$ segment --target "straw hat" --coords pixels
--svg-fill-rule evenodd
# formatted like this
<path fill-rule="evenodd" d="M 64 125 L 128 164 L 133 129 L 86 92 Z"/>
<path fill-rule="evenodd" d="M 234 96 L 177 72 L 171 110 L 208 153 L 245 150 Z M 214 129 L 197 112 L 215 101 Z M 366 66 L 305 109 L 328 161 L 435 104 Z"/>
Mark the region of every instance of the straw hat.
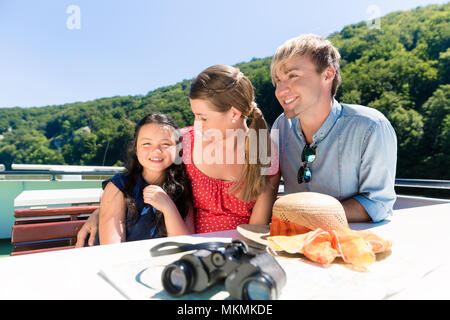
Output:
<path fill-rule="evenodd" d="M 344 227 L 349 227 L 343 206 L 337 199 L 329 195 L 313 192 L 300 192 L 286 195 L 279 198 L 274 204 L 272 213 L 274 217 L 284 221 L 288 221 L 307 228 L 313 230 L 320 228 L 326 231 L 335 230 Z"/>
<path fill-rule="evenodd" d="M 319 193 L 311 192 L 299 192 L 281 196 L 274 204 L 272 212 L 272 224 L 276 221 L 289 222 L 299 227 L 299 229 L 310 230 L 314 230 L 320 228 L 326 231 L 336 230 L 344 227 L 349 228 L 348 224 L 342 204 L 335 198 L 331 196 Z M 243 237 L 264 245 L 268 245 L 266 238 L 271 235 L 269 226 L 246 225 L 241 225 L 236 229 Z"/>

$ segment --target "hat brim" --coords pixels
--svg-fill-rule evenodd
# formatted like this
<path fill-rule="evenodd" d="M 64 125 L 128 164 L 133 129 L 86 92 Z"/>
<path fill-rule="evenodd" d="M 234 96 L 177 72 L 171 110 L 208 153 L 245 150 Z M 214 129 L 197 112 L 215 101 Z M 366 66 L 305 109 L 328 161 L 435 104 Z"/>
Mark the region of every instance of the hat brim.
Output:
<path fill-rule="evenodd" d="M 255 242 L 262 245 L 267 246 L 268 246 L 268 242 L 267 237 L 271 236 L 270 235 L 270 226 L 268 225 L 260 225 L 246 224 L 242 224 L 237 227 L 237 231 L 240 232 L 238 233 L 247 239 Z"/>

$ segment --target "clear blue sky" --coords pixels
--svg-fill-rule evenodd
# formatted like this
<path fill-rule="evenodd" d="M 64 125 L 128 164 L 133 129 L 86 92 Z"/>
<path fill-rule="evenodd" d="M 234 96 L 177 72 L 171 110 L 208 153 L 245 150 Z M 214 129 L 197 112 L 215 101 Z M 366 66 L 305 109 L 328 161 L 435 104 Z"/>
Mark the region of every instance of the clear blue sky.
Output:
<path fill-rule="evenodd" d="M 23 107 L 53 105 L 119 95 L 145 94 L 149 91 L 193 77 L 205 68 L 214 64 L 232 64 L 273 55 L 276 48 L 286 40 L 302 33 L 312 32 L 324 36 L 341 29 L 346 25 L 368 20 L 372 15 L 368 10 L 371 5 L 382 15 L 399 10 L 406 10 L 434 3 L 444 4 L 449 0 L 361 0 L 357 1 L 265 0 L 32 0 L 0 0 L 0 107 L 19 106 Z M 70 5 L 76 5 L 80 11 L 79 20 L 70 20 L 77 17 L 66 11 Z M 68 22 L 80 21 L 80 29 L 68 29 Z"/>

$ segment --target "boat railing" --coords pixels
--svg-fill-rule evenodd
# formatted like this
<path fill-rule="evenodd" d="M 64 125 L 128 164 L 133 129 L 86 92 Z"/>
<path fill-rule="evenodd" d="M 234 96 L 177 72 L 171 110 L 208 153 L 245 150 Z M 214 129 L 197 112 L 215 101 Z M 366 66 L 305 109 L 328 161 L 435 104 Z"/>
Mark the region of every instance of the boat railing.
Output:
<path fill-rule="evenodd" d="M 450 190 L 450 180 L 443 180 L 421 179 L 414 179 L 396 178 L 395 181 L 395 187 L 421 188 L 432 189 L 445 189 Z M 281 179 L 280 184 L 282 187 L 284 184 L 283 179 Z M 284 192 L 284 187 L 283 190 Z"/>
<path fill-rule="evenodd" d="M 395 186 L 398 187 L 407 187 L 422 188 L 443 189 L 450 189 L 450 180 L 440 180 L 412 179 L 408 179 L 399 178 L 395 179 Z"/>
<path fill-rule="evenodd" d="M 5 171 L 0 172 L 0 175 L 9 176 L 13 177 L 14 176 L 50 176 L 52 181 L 58 180 L 82 180 L 81 177 L 88 176 L 92 177 L 97 176 L 103 177 L 104 176 L 112 176 L 118 173 L 118 171 L 84 171 L 74 172 L 60 171 L 38 170 L 33 171 L 21 170 Z M 76 178 L 72 179 L 70 177 Z"/>
<path fill-rule="evenodd" d="M 54 181 L 58 180 L 75 181 L 81 181 L 85 179 L 91 180 L 93 178 L 102 179 L 102 177 L 109 177 L 125 170 L 124 167 L 87 166 L 75 166 L 53 165 L 40 165 L 18 164 L 12 164 L 11 169 L 13 170 L 5 170 L 0 168 L 0 179 L 6 180 L 15 179 L 28 179 L 49 180 Z"/>
<path fill-rule="evenodd" d="M 4 165 L 0 164 L 0 175 L 3 176 L 46 176 L 50 176 L 50 180 L 82 180 L 82 177 L 105 177 L 112 176 L 125 170 L 125 167 L 83 166 L 46 165 L 12 164 L 12 170 L 5 170 Z M 417 179 L 395 178 L 395 187 L 421 188 L 432 189 L 446 189 L 450 190 L 450 180 Z M 283 179 L 281 179 L 281 185 L 284 185 Z"/>

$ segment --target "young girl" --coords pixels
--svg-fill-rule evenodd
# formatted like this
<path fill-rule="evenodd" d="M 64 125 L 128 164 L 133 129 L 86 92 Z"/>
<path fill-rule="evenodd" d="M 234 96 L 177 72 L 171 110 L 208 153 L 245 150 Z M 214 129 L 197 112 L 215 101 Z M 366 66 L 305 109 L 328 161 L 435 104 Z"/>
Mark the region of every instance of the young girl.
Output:
<path fill-rule="evenodd" d="M 129 152 L 129 157 L 125 172 L 103 182 L 104 190 L 100 204 L 99 223 L 99 234 L 100 244 L 104 244 L 194 233 L 193 224 L 193 215 L 191 201 L 191 187 L 183 164 L 175 164 L 176 147 L 179 142 L 178 127 L 172 119 L 162 114 L 149 114 L 139 121 L 135 129 L 133 145 Z"/>

